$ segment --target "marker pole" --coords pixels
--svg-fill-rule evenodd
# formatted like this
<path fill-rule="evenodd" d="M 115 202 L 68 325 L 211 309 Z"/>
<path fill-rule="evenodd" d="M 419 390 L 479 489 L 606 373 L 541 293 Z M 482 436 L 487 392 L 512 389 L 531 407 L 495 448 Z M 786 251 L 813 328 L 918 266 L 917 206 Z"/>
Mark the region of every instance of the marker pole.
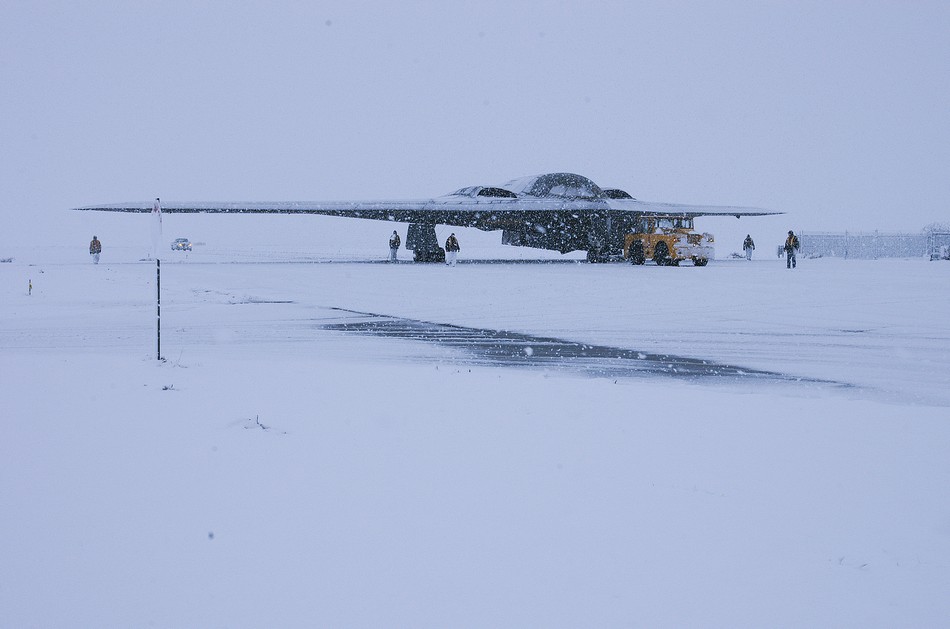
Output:
<path fill-rule="evenodd" d="M 160 286 L 160 259 L 156 258 L 156 275 L 157 297 L 157 360 L 161 361 L 160 323 L 161 315 Z"/>

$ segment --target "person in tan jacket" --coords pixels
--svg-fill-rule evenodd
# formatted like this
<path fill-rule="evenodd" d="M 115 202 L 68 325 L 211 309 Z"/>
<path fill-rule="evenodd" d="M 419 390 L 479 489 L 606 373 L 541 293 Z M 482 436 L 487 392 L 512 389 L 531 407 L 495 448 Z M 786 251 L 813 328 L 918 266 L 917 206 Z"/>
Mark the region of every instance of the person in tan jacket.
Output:
<path fill-rule="evenodd" d="M 446 265 L 455 266 L 458 252 L 460 251 L 459 243 L 454 233 L 451 233 L 447 239 L 445 244 L 446 258 Z"/>
<path fill-rule="evenodd" d="M 89 247 L 89 252 L 92 257 L 94 264 L 98 264 L 102 247 L 101 242 L 96 238 L 98 237 L 94 235 Z"/>
<path fill-rule="evenodd" d="M 796 268 L 796 253 L 800 246 L 799 238 L 790 230 L 784 246 L 784 249 L 786 253 L 787 263 L 787 268 Z"/>

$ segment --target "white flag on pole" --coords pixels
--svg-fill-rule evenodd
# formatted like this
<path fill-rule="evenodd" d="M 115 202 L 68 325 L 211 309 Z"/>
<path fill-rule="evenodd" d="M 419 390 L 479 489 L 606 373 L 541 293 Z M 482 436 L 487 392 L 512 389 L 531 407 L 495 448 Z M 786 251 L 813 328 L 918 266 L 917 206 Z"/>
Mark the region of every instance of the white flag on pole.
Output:
<path fill-rule="evenodd" d="M 160 199 L 156 197 L 151 214 L 151 235 L 153 254 L 156 260 L 160 259 L 161 244 L 162 238 L 162 221 Z"/>

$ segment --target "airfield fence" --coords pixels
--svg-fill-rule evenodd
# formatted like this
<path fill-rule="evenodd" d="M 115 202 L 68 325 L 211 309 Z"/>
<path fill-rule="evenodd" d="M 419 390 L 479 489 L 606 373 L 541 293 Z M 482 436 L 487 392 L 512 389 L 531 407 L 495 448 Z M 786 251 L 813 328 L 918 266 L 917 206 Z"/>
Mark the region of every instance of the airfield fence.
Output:
<path fill-rule="evenodd" d="M 950 259 L 950 232 L 943 232 L 933 231 L 928 233 L 928 249 L 931 260 L 940 259 Z"/>
<path fill-rule="evenodd" d="M 804 257 L 834 257 L 860 259 L 929 257 L 933 260 L 934 245 L 939 253 L 941 243 L 945 246 L 950 244 L 950 234 L 946 234 L 948 243 L 933 237 L 943 235 L 935 232 L 921 233 L 884 233 L 876 232 L 849 232 L 839 233 L 817 232 L 800 234 L 801 249 L 800 254 Z"/>

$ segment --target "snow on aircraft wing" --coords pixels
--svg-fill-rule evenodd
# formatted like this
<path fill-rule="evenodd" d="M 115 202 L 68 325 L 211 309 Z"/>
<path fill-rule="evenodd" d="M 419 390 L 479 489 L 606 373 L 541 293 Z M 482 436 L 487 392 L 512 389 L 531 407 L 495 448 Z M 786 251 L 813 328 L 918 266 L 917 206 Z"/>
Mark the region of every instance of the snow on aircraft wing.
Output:
<path fill-rule="evenodd" d="M 580 214 L 615 211 L 643 214 L 749 216 L 776 214 L 759 208 L 732 206 L 705 206 L 639 201 L 620 189 L 603 190 L 588 178 L 570 173 L 553 173 L 519 178 L 498 186 L 471 186 L 437 198 L 406 200 L 304 202 L 280 202 L 162 203 L 162 210 L 167 213 L 228 213 L 313 214 L 411 223 L 442 224 L 497 229 L 493 224 L 508 224 L 529 214 L 537 218 L 538 214 L 563 215 L 566 220 Z M 74 209 L 122 212 L 150 212 L 152 204 L 142 202 L 81 207 Z"/>
<path fill-rule="evenodd" d="M 575 200 L 553 199 L 454 199 L 447 196 L 428 200 L 406 201 L 274 202 L 162 202 L 162 213 L 311 214 L 403 222 L 453 224 L 438 218 L 465 218 L 472 219 L 492 213 L 519 212 L 584 212 L 610 210 L 648 214 L 684 216 L 760 216 L 782 214 L 758 208 L 741 206 L 714 206 L 653 202 L 630 199 L 618 200 Z M 140 213 L 149 213 L 152 208 L 148 202 L 127 202 L 129 203 L 95 205 L 72 208 L 76 211 L 102 211 Z"/>
<path fill-rule="evenodd" d="M 577 249 L 600 250 L 606 241 L 609 248 L 618 249 L 622 234 L 634 227 L 636 221 L 644 215 L 691 216 L 762 216 L 776 213 L 756 208 L 732 206 L 705 206 L 638 201 L 621 189 L 602 189 L 586 177 L 570 173 L 553 173 L 516 179 L 500 186 L 471 186 L 440 197 L 414 200 L 401 200 L 316 202 L 190 203 L 162 202 L 162 211 L 166 213 L 309 214 L 399 222 L 428 226 L 434 239 L 434 225 L 478 228 L 485 231 L 506 230 L 505 243 L 555 250 L 563 253 Z M 151 203 L 144 202 L 80 207 L 75 210 L 86 210 L 145 213 L 151 211 Z"/>
<path fill-rule="evenodd" d="M 411 223 L 440 224 L 489 230 L 504 228 L 510 222 L 519 220 L 525 213 L 547 212 L 556 213 L 568 211 L 572 213 L 598 211 L 608 209 L 603 201 L 577 201 L 528 198 L 471 198 L 454 195 L 425 200 L 405 201 L 275 202 L 200 202 L 194 203 L 162 202 L 162 212 L 167 213 L 302 214 L 309 214 Z M 98 205 L 74 208 L 80 211 L 101 211 L 143 213 L 152 211 L 148 203 L 132 203 Z"/>
<path fill-rule="evenodd" d="M 782 212 L 774 212 L 760 208 L 740 206 L 711 206 L 642 201 L 638 200 L 610 200 L 611 209 L 630 211 L 653 215 L 664 215 L 696 217 L 701 216 L 734 216 L 738 218 L 742 216 L 762 216 L 782 214 Z"/>

